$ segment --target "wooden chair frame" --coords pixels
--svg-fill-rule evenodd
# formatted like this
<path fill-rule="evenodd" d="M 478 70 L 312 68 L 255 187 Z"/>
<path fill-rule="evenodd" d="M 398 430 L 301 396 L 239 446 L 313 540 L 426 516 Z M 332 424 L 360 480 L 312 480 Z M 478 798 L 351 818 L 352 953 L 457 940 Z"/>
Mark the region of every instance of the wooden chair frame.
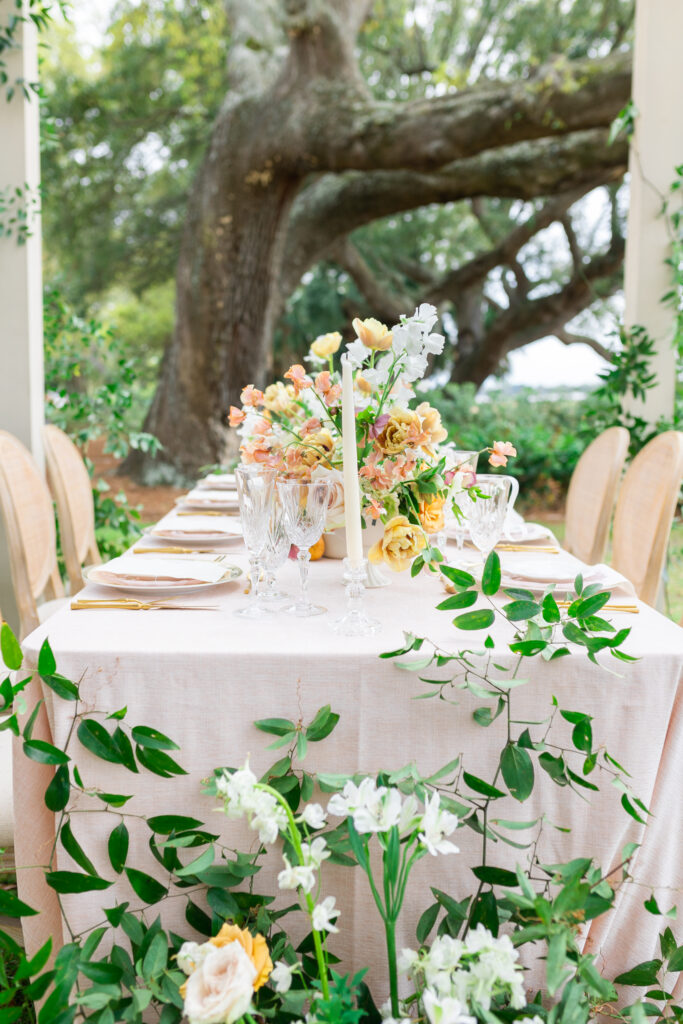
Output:
<path fill-rule="evenodd" d="M 578 462 L 571 479 L 566 501 L 566 530 L 564 546 L 574 555 L 590 565 L 603 561 L 608 541 L 610 524 L 629 444 L 629 433 L 624 427 L 612 427 L 603 432 L 585 449 Z M 590 543 L 586 543 L 578 534 L 581 514 L 579 489 L 590 464 L 595 459 L 600 460 L 600 468 L 605 474 L 601 480 L 602 492 L 600 508 Z"/>

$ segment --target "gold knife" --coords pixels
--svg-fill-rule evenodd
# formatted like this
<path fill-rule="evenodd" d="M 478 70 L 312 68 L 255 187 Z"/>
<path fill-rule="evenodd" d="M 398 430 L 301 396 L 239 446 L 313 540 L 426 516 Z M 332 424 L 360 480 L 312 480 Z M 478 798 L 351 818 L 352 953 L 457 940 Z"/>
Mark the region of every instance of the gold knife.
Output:
<path fill-rule="evenodd" d="M 162 600 L 149 602 L 145 602 L 130 598 L 114 599 L 84 599 L 76 598 L 69 604 L 72 610 L 114 609 L 129 610 L 220 610 L 218 605 L 183 605 Z"/>
<path fill-rule="evenodd" d="M 137 547 L 132 550 L 132 554 L 141 554 L 145 553 L 154 554 L 187 554 L 191 555 L 200 554 L 218 554 L 224 556 L 228 553 L 219 549 L 209 548 L 189 548 L 169 546 L 160 546 L 158 547 Z"/>

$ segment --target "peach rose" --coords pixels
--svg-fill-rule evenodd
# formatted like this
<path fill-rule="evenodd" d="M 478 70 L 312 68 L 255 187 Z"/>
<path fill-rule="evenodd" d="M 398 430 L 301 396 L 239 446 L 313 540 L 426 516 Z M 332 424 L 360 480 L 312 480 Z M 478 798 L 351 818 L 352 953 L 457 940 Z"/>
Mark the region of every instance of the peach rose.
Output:
<path fill-rule="evenodd" d="M 318 336 L 311 345 L 310 349 L 313 354 L 322 359 L 327 358 L 337 352 L 342 342 L 342 335 L 338 332 L 333 332 Z"/>
<path fill-rule="evenodd" d="M 217 935 L 208 941 L 218 949 L 235 941 L 240 944 L 252 962 L 256 971 L 256 975 L 253 985 L 255 991 L 259 989 L 268 979 L 273 968 L 265 937 L 259 934 L 254 935 L 247 929 L 240 929 L 237 925 L 224 923 Z"/>
<path fill-rule="evenodd" d="M 426 545 L 424 534 L 421 528 L 409 522 L 405 515 L 396 515 L 385 524 L 383 537 L 370 550 L 368 556 L 373 563 L 384 562 L 394 571 L 399 572 L 408 568 L 413 560 Z"/>
<path fill-rule="evenodd" d="M 444 510 L 445 499 L 437 495 L 430 500 L 422 499 L 419 502 L 419 519 L 426 533 L 430 534 L 437 533 L 444 529 L 445 523 Z"/>
<path fill-rule="evenodd" d="M 429 435 L 431 444 L 437 444 L 443 441 L 447 438 L 447 432 L 443 427 L 440 414 L 438 410 L 430 406 L 428 402 L 422 402 L 416 409 L 417 414 L 421 417 L 422 423 L 422 430 Z"/>
<path fill-rule="evenodd" d="M 376 439 L 376 445 L 385 455 L 396 455 L 403 451 L 408 444 L 415 443 L 416 438 L 421 434 L 420 421 L 416 413 L 411 410 L 406 410 L 396 407 L 391 411 L 388 421 Z"/>
<path fill-rule="evenodd" d="M 392 334 L 386 326 L 374 318 L 369 318 L 362 320 L 355 318 L 352 323 L 355 333 L 360 340 L 368 349 L 382 351 L 386 351 L 391 347 L 392 341 Z"/>
<path fill-rule="evenodd" d="M 293 401 L 293 389 L 287 387 L 282 382 L 278 382 L 271 384 L 265 389 L 263 403 L 266 409 L 273 412 L 288 415 L 292 415 L 297 412 L 297 407 Z"/>
<path fill-rule="evenodd" d="M 331 455 L 334 449 L 334 439 L 328 430 L 323 429 L 314 433 L 308 434 L 305 439 L 305 444 L 300 448 L 302 461 L 304 465 L 311 467 L 320 464 L 328 468 L 332 468 L 328 456 Z"/>
<path fill-rule="evenodd" d="M 184 1012 L 191 1024 L 232 1024 L 246 1013 L 251 1003 L 257 971 L 252 961 L 238 941 L 233 941 L 210 952 L 196 970 L 191 974 L 186 983 L 184 999 Z"/>

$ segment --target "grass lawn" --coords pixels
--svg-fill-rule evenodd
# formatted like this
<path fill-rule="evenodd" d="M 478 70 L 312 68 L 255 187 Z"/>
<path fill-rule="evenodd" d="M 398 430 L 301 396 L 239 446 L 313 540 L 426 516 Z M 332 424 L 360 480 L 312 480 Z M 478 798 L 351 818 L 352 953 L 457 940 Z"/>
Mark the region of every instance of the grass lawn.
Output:
<path fill-rule="evenodd" d="M 677 519 L 673 527 L 670 540 L 667 566 L 666 599 L 664 610 L 674 621 L 679 622 L 683 617 L 683 521 Z M 560 521 L 547 519 L 541 515 L 537 520 L 550 528 L 555 534 L 560 542 L 564 536 L 564 522 Z M 526 517 L 533 520 L 536 516 L 530 515 Z"/>

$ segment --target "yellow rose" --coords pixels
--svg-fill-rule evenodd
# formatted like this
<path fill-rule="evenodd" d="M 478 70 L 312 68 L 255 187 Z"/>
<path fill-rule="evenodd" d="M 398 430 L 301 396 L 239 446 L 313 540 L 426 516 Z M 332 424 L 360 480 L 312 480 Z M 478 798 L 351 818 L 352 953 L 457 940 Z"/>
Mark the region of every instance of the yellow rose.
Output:
<path fill-rule="evenodd" d="M 209 940 L 210 944 L 218 948 L 225 946 L 232 942 L 238 941 L 253 964 L 256 971 L 256 976 L 253 982 L 253 989 L 258 990 L 268 979 L 272 971 L 273 967 L 265 937 L 259 934 L 253 935 L 246 929 L 240 929 L 237 925 L 224 923 L 218 934 Z"/>
<path fill-rule="evenodd" d="M 411 443 L 411 439 L 420 434 L 420 421 L 415 411 L 394 408 L 391 412 L 389 420 L 376 440 L 377 447 L 386 455 L 396 455 L 403 451 L 407 445 Z"/>
<path fill-rule="evenodd" d="M 445 523 L 443 508 L 445 503 L 445 499 L 439 496 L 434 496 L 432 500 L 422 499 L 419 503 L 419 519 L 426 533 L 430 534 L 437 533 L 444 529 Z"/>
<path fill-rule="evenodd" d="M 425 537 L 422 530 L 417 526 L 409 522 L 406 516 L 398 515 L 389 520 L 385 525 L 383 538 L 370 549 L 368 556 L 373 563 L 384 562 L 394 571 L 399 572 L 408 568 L 413 560 L 426 545 Z"/>
<path fill-rule="evenodd" d="M 358 390 L 365 394 L 372 394 L 373 390 L 372 385 L 359 374 L 355 377 L 355 384 Z"/>
<path fill-rule="evenodd" d="M 325 359 L 338 351 L 342 341 L 342 335 L 338 332 L 332 332 L 317 337 L 310 347 L 312 353 L 322 359 Z"/>
<path fill-rule="evenodd" d="M 291 416 L 297 412 L 298 407 L 293 402 L 289 390 L 283 383 L 279 381 L 270 385 L 265 389 L 264 396 L 264 404 L 266 409 L 277 413 Z"/>
<path fill-rule="evenodd" d="M 437 444 L 443 441 L 447 438 L 447 432 L 443 427 L 440 414 L 438 410 L 430 406 L 428 402 L 423 402 L 416 409 L 417 414 L 421 417 L 422 423 L 422 430 L 429 435 L 432 444 Z"/>
<path fill-rule="evenodd" d="M 386 351 L 391 347 L 392 341 L 392 334 L 386 326 L 374 318 L 369 318 L 362 320 L 355 318 L 352 323 L 352 325 L 357 336 L 366 347 L 373 350 Z"/>
<path fill-rule="evenodd" d="M 301 447 L 301 456 L 303 464 L 310 467 L 320 464 L 328 468 L 332 468 L 331 463 L 327 457 L 332 454 L 334 447 L 334 439 L 328 430 L 323 429 L 314 433 L 308 434 L 305 439 L 306 444 Z"/>

